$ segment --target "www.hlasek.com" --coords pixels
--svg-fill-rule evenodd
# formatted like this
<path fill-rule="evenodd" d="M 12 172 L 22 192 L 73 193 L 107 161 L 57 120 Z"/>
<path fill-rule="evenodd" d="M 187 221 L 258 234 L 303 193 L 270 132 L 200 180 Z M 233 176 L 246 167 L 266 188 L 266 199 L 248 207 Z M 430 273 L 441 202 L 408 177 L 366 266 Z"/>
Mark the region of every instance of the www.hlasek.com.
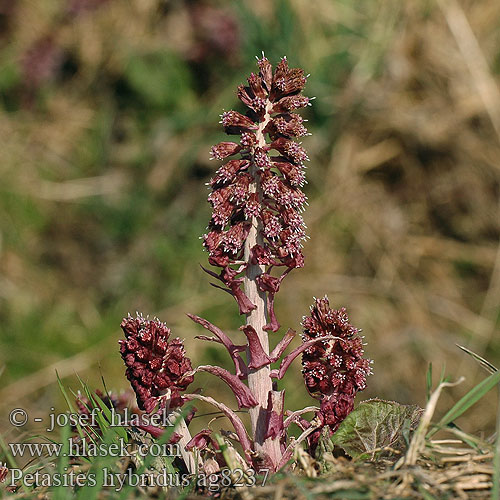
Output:
<path fill-rule="evenodd" d="M 167 469 L 163 469 L 159 472 L 151 472 L 139 474 L 129 469 L 124 473 L 116 473 L 107 468 L 101 469 L 100 474 L 89 472 L 76 472 L 72 469 L 68 470 L 67 466 L 63 472 L 54 472 L 50 473 L 39 471 L 27 474 L 20 469 L 11 469 L 11 486 L 15 486 L 20 480 L 26 487 L 79 487 L 99 485 L 108 488 L 112 488 L 116 491 L 121 491 L 124 486 L 137 487 L 168 487 L 186 487 L 195 483 L 198 488 L 202 488 L 212 492 L 218 492 L 223 487 L 265 486 L 269 470 L 259 471 L 265 475 L 261 478 L 257 478 L 255 471 L 251 469 L 246 470 L 238 469 L 223 469 L 217 473 L 208 474 L 200 473 L 196 475 L 167 472 Z"/>
<path fill-rule="evenodd" d="M 77 437 L 69 437 L 66 448 L 64 448 L 63 443 L 8 443 L 12 457 L 56 457 L 60 456 L 81 457 L 119 457 L 136 456 L 145 457 L 149 455 L 155 457 L 177 457 L 181 456 L 179 445 L 166 443 L 162 444 L 156 443 L 126 443 L 122 438 L 112 443 L 95 443 L 91 441 L 81 440 Z"/>

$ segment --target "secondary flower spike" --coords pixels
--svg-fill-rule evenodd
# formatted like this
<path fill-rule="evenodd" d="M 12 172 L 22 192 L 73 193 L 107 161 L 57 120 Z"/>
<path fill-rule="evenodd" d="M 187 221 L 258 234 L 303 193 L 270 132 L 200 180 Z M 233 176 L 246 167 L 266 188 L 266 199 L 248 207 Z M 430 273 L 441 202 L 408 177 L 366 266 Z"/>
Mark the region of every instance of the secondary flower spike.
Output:
<path fill-rule="evenodd" d="M 300 94 L 307 80 L 302 69 L 289 68 L 286 57 L 281 60 L 274 72 L 267 58 L 258 59 L 259 73 L 248 76 L 248 85 L 239 85 L 237 96 L 248 109 L 245 114 L 235 111 L 226 111 L 221 116 L 221 122 L 227 134 L 238 136 L 238 140 L 221 142 L 211 148 L 212 159 L 227 160 L 218 170 L 210 182 L 212 191 L 208 198 L 213 210 L 207 233 L 203 238 L 212 265 L 222 268 L 220 274 L 210 273 L 224 283 L 228 292 L 236 298 L 241 314 L 247 314 L 256 307 L 241 289 L 243 275 L 249 264 L 265 266 L 265 270 L 258 282 L 260 291 L 274 294 L 276 290 L 269 291 L 270 274 L 273 267 L 285 267 L 282 277 L 291 269 L 303 266 L 302 242 L 306 237 L 304 221 L 300 214 L 306 202 L 306 197 L 300 188 L 305 184 L 304 163 L 308 158 L 306 150 L 294 139 L 308 135 L 303 119 L 293 111 L 306 106 L 310 99 Z M 246 259 L 244 253 L 245 243 L 252 225 L 258 226 L 258 237 Z M 271 320 L 266 326 L 267 330 L 277 331 L 279 325 L 275 318 L 271 299 L 268 313 Z"/>
<path fill-rule="evenodd" d="M 309 316 L 303 318 L 303 342 L 328 335 L 336 337 L 330 340 L 318 342 L 304 350 L 302 357 L 302 370 L 307 390 L 312 396 L 320 401 L 320 409 L 317 416 L 323 426 L 328 426 L 331 432 L 335 431 L 341 423 L 354 408 L 354 399 L 357 392 L 366 389 L 366 377 L 371 374 L 371 361 L 363 357 L 364 352 L 362 338 L 359 334 L 357 328 L 350 324 L 345 308 L 334 310 L 330 308 L 327 296 L 321 299 L 316 299 Z M 319 435 L 318 431 L 311 438 L 312 446 Z"/>
<path fill-rule="evenodd" d="M 169 341 L 170 329 L 163 323 L 157 319 L 149 320 L 138 314 L 135 319 L 129 315 L 120 323 L 126 339 L 120 341 L 120 353 L 127 367 L 126 375 L 136 393 L 138 405 L 140 409 L 150 413 L 156 406 L 174 408 L 183 405 L 181 393 L 193 382 L 192 367 L 190 359 L 186 357 L 183 342 L 179 337 Z"/>

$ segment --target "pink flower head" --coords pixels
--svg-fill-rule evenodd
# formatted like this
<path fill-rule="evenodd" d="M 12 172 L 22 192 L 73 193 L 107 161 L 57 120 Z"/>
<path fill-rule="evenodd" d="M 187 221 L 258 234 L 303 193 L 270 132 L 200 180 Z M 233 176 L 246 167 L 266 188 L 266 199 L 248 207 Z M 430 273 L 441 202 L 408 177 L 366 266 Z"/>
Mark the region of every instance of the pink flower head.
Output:
<path fill-rule="evenodd" d="M 285 57 L 280 61 L 274 72 L 269 61 L 264 57 L 258 61 L 259 72 L 250 74 L 247 85 L 239 85 L 237 94 L 242 103 L 247 107 L 246 113 L 227 111 L 223 113 L 221 122 L 227 133 L 240 136 L 240 142 L 222 142 L 212 147 L 212 157 L 221 160 L 230 157 L 234 157 L 220 167 L 210 183 L 212 189 L 209 200 L 213 208 L 212 218 L 203 244 L 209 253 L 209 261 L 212 265 L 224 268 L 238 266 L 239 271 L 228 280 L 229 273 L 222 273 L 218 276 L 240 305 L 240 311 L 249 311 L 249 303 L 239 289 L 241 281 L 236 281 L 247 267 L 239 264 L 244 260 L 245 242 L 250 226 L 258 227 L 258 242 L 247 250 L 249 255 L 265 255 L 266 274 L 270 273 L 272 267 L 279 266 L 289 269 L 303 266 L 302 244 L 306 236 L 303 220 L 299 213 L 307 200 L 301 189 L 305 182 L 304 163 L 308 158 L 305 150 L 295 139 L 308 134 L 302 118 L 293 111 L 310 103 L 308 99 L 300 94 L 306 82 L 303 70 L 289 67 Z M 273 323 L 273 331 L 277 323 Z"/>
<path fill-rule="evenodd" d="M 157 319 L 149 320 L 138 314 L 135 319 L 129 315 L 120 323 L 126 339 L 120 341 L 120 352 L 127 368 L 126 375 L 135 391 L 139 408 L 149 413 L 159 404 L 161 408 L 167 406 L 174 408 L 182 405 L 183 401 L 180 392 L 186 390 L 193 380 L 191 360 L 185 355 L 183 341 L 178 338 L 169 341 L 170 329 L 163 323 Z"/>
<path fill-rule="evenodd" d="M 211 149 L 211 155 L 213 159 L 223 159 L 229 156 L 231 156 L 237 153 L 241 150 L 241 146 L 235 143 L 231 142 L 222 142 L 213 146 Z"/>
<path fill-rule="evenodd" d="M 364 353 L 362 339 L 354 326 L 350 324 L 345 308 L 334 310 L 330 308 L 327 296 L 322 299 L 316 299 L 309 316 L 303 318 L 303 342 L 328 335 L 335 336 L 335 339 L 317 342 L 305 349 L 302 355 L 302 371 L 307 389 L 312 396 L 321 402 L 318 417 L 323 425 L 328 426 L 333 433 L 354 407 L 354 399 L 357 392 L 366 388 L 366 377 L 371 374 L 371 360 L 362 357 Z"/>

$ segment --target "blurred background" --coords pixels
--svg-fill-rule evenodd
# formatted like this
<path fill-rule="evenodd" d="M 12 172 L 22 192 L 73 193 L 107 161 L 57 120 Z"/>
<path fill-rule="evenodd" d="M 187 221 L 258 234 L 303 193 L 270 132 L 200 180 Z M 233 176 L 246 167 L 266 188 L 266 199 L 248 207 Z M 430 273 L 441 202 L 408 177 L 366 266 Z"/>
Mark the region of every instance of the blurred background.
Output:
<path fill-rule="evenodd" d="M 374 374 L 358 400 L 375 397 L 425 405 L 427 364 L 433 363 L 435 384 L 442 370 L 454 380 L 463 375 L 467 381 L 443 394 L 438 412 L 443 412 L 487 373 L 455 346 L 461 343 L 500 366 L 499 308 L 500 290 L 500 3 L 495 0 L 316 0 L 246 1 L 189 0 L 0 0 L 0 372 L 0 430 L 12 432 L 5 419 L 9 409 L 21 405 L 44 415 L 52 405 L 64 407 L 54 371 L 76 390 L 76 373 L 97 388 L 103 376 L 109 389 L 128 388 L 118 350 L 121 317 L 137 310 L 164 319 L 175 335 L 185 337 L 188 353 L 196 363 L 219 363 L 229 367 L 227 355 L 219 347 L 193 339 L 202 330 L 184 315 L 189 312 L 203 316 L 233 334 L 242 322 L 232 298 L 211 288 L 199 265 L 207 262 L 199 239 L 210 218 L 206 184 L 218 165 L 209 161 L 209 147 L 225 137 L 218 123 L 221 110 L 242 109 L 234 91 L 256 67 L 254 58 L 263 51 L 274 65 L 282 55 L 311 75 L 304 94 L 318 97 L 303 114 L 313 135 L 302 142 L 309 152 L 306 219 L 310 237 L 305 247 L 306 267 L 290 274 L 277 298 L 277 314 L 284 328 L 298 329 L 314 297 L 328 294 L 332 307 L 347 306 L 351 322 L 364 330 L 368 355 L 374 359 Z M 459 421 L 467 432 L 493 431 L 497 395 L 493 392 Z M 289 409 L 314 403 L 297 385 L 301 365 L 296 363 L 287 379 Z M 211 392 L 218 382 L 202 373 L 194 384 Z"/>

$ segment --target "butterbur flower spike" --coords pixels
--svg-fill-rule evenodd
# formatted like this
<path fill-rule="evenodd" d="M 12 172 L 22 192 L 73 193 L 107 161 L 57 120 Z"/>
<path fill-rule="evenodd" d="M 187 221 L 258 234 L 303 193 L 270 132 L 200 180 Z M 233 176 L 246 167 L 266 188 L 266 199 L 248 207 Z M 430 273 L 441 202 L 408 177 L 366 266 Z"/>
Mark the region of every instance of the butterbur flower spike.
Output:
<path fill-rule="evenodd" d="M 169 341 L 170 329 L 163 323 L 157 319 L 149 320 L 138 314 L 135 318 L 130 315 L 122 320 L 121 327 L 127 339 L 120 341 L 120 352 L 127 368 L 126 375 L 136 394 L 139 408 L 149 413 L 157 406 L 164 409 L 167 405 L 171 409 L 181 406 L 183 402 L 181 392 L 186 390 L 193 380 L 191 360 L 185 355 L 183 341 L 178 338 Z"/>
<path fill-rule="evenodd" d="M 345 308 L 334 310 L 330 308 L 327 296 L 321 299 L 316 299 L 311 309 L 311 314 L 302 320 L 303 332 L 302 339 L 304 343 L 320 337 L 330 335 L 336 337 L 329 340 L 315 343 L 303 351 L 302 358 L 302 371 L 307 390 L 312 396 L 320 401 L 320 409 L 317 416 L 323 426 L 328 426 L 331 432 L 335 431 L 341 423 L 354 408 L 354 399 L 357 392 L 366 389 L 366 377 L 371 374 L 371 361 L 363 356 L 364 352 L 362 339 L 355 327 L 350 324 Z M 311 447 L 315 447 L 315 440 L 319 437 L 320 429 L 310 437 Z"/>
<path fill-rule="evenodd" d="M 239 144 L 235 142 L 222 142 L 212 147 L 212 157 L 217 159 L 234 158 L 219 168 L 210 184 L 213 190 L 209 197 L 213 210 L 208 232 L 204 237 L 204 246 L 209 252 L 209 261 L 212 265 L 223 268 L 220 278 L 240 305 L 240 312 L 247 314 L 251 308 L 236 275 L 227 271 L 235 262 L 244 259 L 244 253 L 251 251 L 260 265 L 266 266 L 265 274 L 269 274 L 273 266 L 283 266 L 289 269 L 303 266 L 302 243 L 306 236 L 304 223 L 300 213 L 307 199 L 299 188 L 305 183 L 304 162 L 308 160 L 307 152 L 294 139 L 308 134 L 302 118 L 292 111 L 308 104 L 309 100 L 300 94 L 306 83 L 306 77 L 301 69 L 289 68 L 286 57 L 282 59 L 273 75 L 272 66 L 264 55 L 258 62 L 259 74 L 252 73 L 248 79 L 248 86 L 239 85 L 237 95 L 248 109 L 246 116 L 234 110 L 223 113 L 221 122 L 227 133 L 240 136 Z M 246 250 L 244 244 L 253 225 L 258 227 L 254 245 Z M 273 320 L 268 326 L 273 332 L 279 328 L 277 321 Z M 268 291 L 263 288 L 265 280 L 260 280 L 261 291 Z M 274 318 L 272 300 L 269 313 Z M 237 153 L 241 158 L 235 159 Z"/>

